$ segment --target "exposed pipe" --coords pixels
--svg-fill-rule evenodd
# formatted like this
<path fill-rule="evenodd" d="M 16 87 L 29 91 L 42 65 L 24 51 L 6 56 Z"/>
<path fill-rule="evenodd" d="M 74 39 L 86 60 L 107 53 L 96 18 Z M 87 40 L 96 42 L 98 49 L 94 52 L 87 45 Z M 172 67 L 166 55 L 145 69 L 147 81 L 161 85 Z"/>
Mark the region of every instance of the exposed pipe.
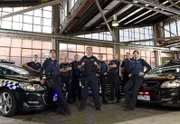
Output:
<path fill-rule="evenodd" d="M 107 21 L 106 17 L 105 17 L 101 7 L 98 0 L 95 0 L 97 6 L 105 22 L 107 27 L 110 32 L 110 33 L 112 36 L 115 42 L 116 41 L 117 43 L 117 40 L 114 35 Z"/>

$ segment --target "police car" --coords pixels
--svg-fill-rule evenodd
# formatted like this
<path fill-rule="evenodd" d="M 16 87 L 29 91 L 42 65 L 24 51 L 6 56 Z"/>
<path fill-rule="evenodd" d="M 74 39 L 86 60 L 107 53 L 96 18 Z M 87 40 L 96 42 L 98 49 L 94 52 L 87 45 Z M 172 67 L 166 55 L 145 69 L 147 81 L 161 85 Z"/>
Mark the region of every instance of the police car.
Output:
<path fill-rule="evenodd" d="M 47 104 L 48 96 L 48 92 L 45 86 L 41 85 L 40 85 L 39 81 L 40 81 L 38 77 L 32 76 L 31 75 L 27 70 L 21 67 L 8 62 L 2 61 L 0 63 L 0 114 L 4 116 L 11 116 L 15 114 L 20 110 L 40 110 L 44 108 Z M 54 101 L 58 100 L 55 97 Z"/>
<path fill-rule="evenodd" d="M 180 60 L 173 60 L 175 61 L 171 61 L 164 65 L 158 67 L 149 72 L 146 76 L 145 74 L 145 79 L 140 90 L 138 94 L 138 101 L 142 102 L 159 104 L 160 105 L 172 107 L 180 107 Z"/>

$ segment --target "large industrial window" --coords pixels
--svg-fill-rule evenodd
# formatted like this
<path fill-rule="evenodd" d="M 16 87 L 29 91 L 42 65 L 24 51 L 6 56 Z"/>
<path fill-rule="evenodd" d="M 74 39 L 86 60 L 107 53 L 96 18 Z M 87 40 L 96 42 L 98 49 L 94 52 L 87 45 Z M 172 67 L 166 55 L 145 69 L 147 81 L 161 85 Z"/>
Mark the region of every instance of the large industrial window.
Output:
<path fill-rule="evenodd" d="M 24 13 L 24 14 L 17 15 L 0 20 L 0 28 L 4 29 L 8 29 L 17 30 L 33 32 L 46 33 L 52 33 L 52 22 L 51 24 L 52 18 L 52 8 L 53 7 L 49 6 L 47 7 L 46 7 L 39 9 Z M 26 8 L 24 7 L 16 7 L 12 8 L 0 8 L 0 16 L 8 14 L 14 12 L 24 9 Z"/>
<path fill-rule="evenodd" d="M 86 48 L 87 47 L 91 45 L 86 45 L 74 44 L 60 43 L 59 46 L 59 56 L 60 62 L 62 62 L 62 58 L 64 57 L 68 57 L 70 62 L 74 60 L 74 55 L 77 54 L 78 54 L 80 58 L 84 56 L 86 51 L 85 52 Z M 103 60 L 108 61 L 112 60 L 113 50 L 113 48 L 107 47 L 91 46 L 93 49 L 93 55 L 97 57 L 98 57 L 99 53 L 102 53 L 103 55 Z"/>
<path fill-rule="evenodd" d="M 164 37 L 169 37 L 180 36 L 180 21 L 179 20 L 175 20 L 171 19 L 172 20 L 168 20 L 163 22 L 164 26 Z"/>
<path fill-rule="evenodd" d="M 51 42 L 47 41 L 31 40 L 13 38 L 1 37 L 0 40 L 0 59 L 5 59 L 9 61 L 14 61 L 16 64 L 21 65 L 24 63 L 31 61 L 32 61 L 33 55 L 38 55 L 39 57 L 39 61 L 42 62 L 45 60 L 46 56 L 51 48 Z"/>
<path fill-rule="evenodd" d="M 111 32 L 102 32 L 98 33 L 94 33 L 81 35 L 77 35 L 77 37 L 83 38 L 94 39 L 99 40 L 112 41 L 113 39 L 110 33 Z"/>
<path fill-rule="evenodd" d="M 120 38 L 120 42 L 128 42 L 142 40 L 153 39 L 153 31 L 152 26 L 148 26 L 146 27 L 134 28 L 124 29 L 120 30 L 119 33 Z M 141 42 L 132 43 L 132 44 L 143 45 L 154 46 L 154 42 L 151 40 L 147 41 Z"/>

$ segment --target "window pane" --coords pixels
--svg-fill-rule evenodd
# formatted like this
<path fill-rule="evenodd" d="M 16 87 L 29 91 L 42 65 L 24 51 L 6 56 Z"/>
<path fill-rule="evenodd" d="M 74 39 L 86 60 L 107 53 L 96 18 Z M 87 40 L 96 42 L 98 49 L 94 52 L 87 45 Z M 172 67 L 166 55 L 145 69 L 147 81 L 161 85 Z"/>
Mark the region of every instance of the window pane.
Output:
<path fill-rule="evenodd" d="M 67 52 L 60 52 L 59 55 L 60 60 L 61 60 L 63 59 L 61 58 L 67 57 Z M 63 61 L 61 61 L 61 62 L 62 62 Z"/>
<path fill-rule="evenodd" d="M 30 40 L 23 40 L 23 42 L 22 47 L 25 48 L 32 48 L 32 41 Z"/>
<path fill-rule="evenodd" d="M 110 61 L 114 58 L 113 57 L 112 55 L 107 55 L 107 60 Z"/>
<path fill-rule="evenodd" d="M 43 26 L 43 32 L 46 33 L 51 33 L 52 31 L 51 27 L 47 26 Z"/>
<path fill-rule="evenodd" d="M 39 59 L 42 57 L 41 56 L 41 50 L 32 50 L 33 57 L 34 55 L 38 55 Z M 40 60 L 39 60 L 39 61 L 40 61 Z"/>
<path fill-rule="evenodd" d="M 21 56 L 21 48 L 11 48 L 11 56 Z"/>
<path fill-rule="evenodd" d="M 84 55 L 84 53 L 76 53 L 79 55 L 79 59 L 81 59 Z"/>
<path fill-rule="evenodd" d="M 99 47 L 94 46 L 92 47 L 93 49 L 93 53 L 99 53 Z"/>
<path fill-rule="evenodd" d="M 24 20 L 22 20 L 26 23 L 28 23 L 32 24 L 32 16 L 24 15 Z"/>
<path fill-rule="evenodd" d="M 12 23 L 8 21 L 2 21 L 1 26 L 1 28 L 10 29 L 11 29 L 12 25 Z"/>
<path fill-rule="evenodd" d="M 9 48 L 0 47 L 0 52 L 1 50 L 0 55 L 1 56 L 9 56 Z"/>
<path fill-rule="evenodd" d="M 41 22 L 41 18 L 39 17 L 34 17 L 33 25 L 34 24 L 39 24 L 40 26 Z"/>
<path fill-rule="evenodd" d="M 145 53 L 145 51 L 141 51 L 141 56 L 146 56 Z"/>
<path fill-rule="evenodd" d="M 76 51 L 76 45 L 74 44 L 68 44 L 68 51 Z"/>
<path fill-rule="evenodd" d="M 76 53 L 69 53 L 69 60 L 72 60 L 70 61 L 74 60 L 74 55 L 75 57 Z"/>
<path fill-rule="evenodd" d="M 9 38 L 1 37 L 0 40 L 0 46 L 10 46 L 11 42 L 11 38 Z"/>
<path fill-rule="evenodd" d="M 32 50 L 30 49 L 22 49 L 22 56 L 27 57 L 32 57 Z"/>
<path fill-rule="evenodd" d="M 32 25 L 28 24 L 23 24 L 23 31 L 32 31 Z"/>
<path fill-rule="evenodd" d="M 21 30 L 22 28 L 22 23 L 18 23 L 14 22 L 13 23 L 12 29 L 15 30 Z"/>
<path fill-rule="evenodd" d="M 33 48 L 41 49 L 42 47 L 42 42 L 40 41 L 32 41 L 33 43 Z"/>
<path fill-rule="evenodd" d="M 38 17 L 42 16 L 42 10 L 40 9 L 36 9 L 38 10 L 34 10 L 34 16 L 40 16 Z"/>
<path fill-rule="evenodd" d="M 84 52 L 84 45 L 77 45 L 77 51 L 82 52 Z"/>
<path fill-rule="evenodd" d="M 27 63 L 33 60 L 33 58 L 22 58 L 22 64 Z"/>
<path fill-rule="evenodd" d="M 49 19 L 43 18 L 43 25 L 50 26 L 51 26 L 51 19 Z"/>
<path fill-rule="evenodd" d="M 62 50 L 65 51 L 63 50 L 67 51 L 67 45 L 68 44 L 60 43 L 60 47 L 59 48 L 61 52 Z"/>
<path fill-rule="evenodd" d="M 48 7 L 44 7 L 43 10 L 52 11 L 52 6 L 46 6 Z"/>
<path fill-rule="evenodd" d="M 106 53 L 106 47 L 100 47 L 100 53 Z"/>
<path fill-rule="evenodd" d="M 48 11 L 43 11 L 43 17 L 50 18 L 52 18 L 52 12 Z"/>
<path fill-rule="evenodd" d="M 42 50 L 42 58 L 46 58 L 49 57 L 49 50 Z"/>
<path fill-rule="evenodd" d="M 52 47 L 50 46 L 52 46 L 51 42 L 43 42 L 43 49 L 51 49 Z"/>
<path fill-rule="evenodd" d="M 21 65 L 21 57 L 10 57 L 10 61 L 16 62 L 14 63 L 17 65 Z"/>
<path fill-rule="evenodd" d="M 113 48 L 107 48 L 107 53 L 109 54 L 113 54 Z"/>
<path fill-rule="evenodd" d="M 33 25 L 33 31 L 36 32 L 41 32 L 41 26 L 39 25 Z"/>
<path fill-rule="evenodd" d="M 21 39 L 12 39 L 11 47 L 21 47 L 22 41 Z"/>

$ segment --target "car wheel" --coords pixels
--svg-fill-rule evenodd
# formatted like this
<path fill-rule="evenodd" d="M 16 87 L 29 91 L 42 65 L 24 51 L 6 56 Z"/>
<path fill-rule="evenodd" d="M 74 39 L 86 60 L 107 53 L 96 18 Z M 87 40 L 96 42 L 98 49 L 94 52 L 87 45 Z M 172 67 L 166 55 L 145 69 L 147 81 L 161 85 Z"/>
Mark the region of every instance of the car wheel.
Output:
<path fill-rule="evenodd" d="M 16 104 L 15 104 L 16 102 L 14 94 L 8 89 L 4 89 L 0 91 L 0 114 L 7 117 L 13 116 L 15 113 Z"/>

